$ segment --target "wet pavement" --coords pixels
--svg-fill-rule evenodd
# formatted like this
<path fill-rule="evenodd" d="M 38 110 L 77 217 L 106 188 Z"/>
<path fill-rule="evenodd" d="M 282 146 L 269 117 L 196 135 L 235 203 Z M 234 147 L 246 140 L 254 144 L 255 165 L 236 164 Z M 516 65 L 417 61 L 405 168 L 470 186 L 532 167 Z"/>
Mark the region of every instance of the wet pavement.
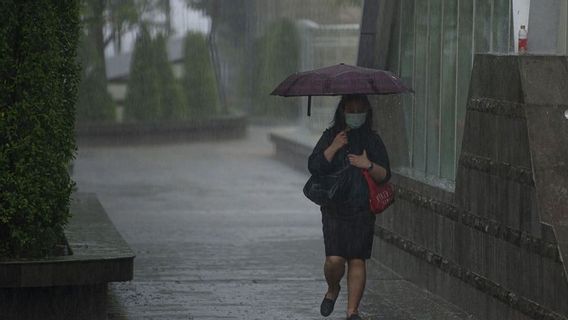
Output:
<path fill-rule="evenodd" d="M 119 231 L 136 253 L 134 281 L 110 284 L 109 305 L 109 319 L 322 319 L 319 313 L 319 305 L 326 289 L 323 273 L 324 250 L 321 229 L 321 215 L 317 207 L 304 198 L 301 189 L 308 176 L 275 160 L 266 128 L 251 128 L 247 139 L 218 142 L 198 142 L 183 144 L 112 147 L 80 147 L 74 170 L 74 177 L 80 192 L 95 192 Z M 402 279 L 396 274 L 374 261 L 369 261 L 368 283 L 361 309 L 364 319 L 474 319 L 456 307 Z M 341 292 L 334 313 L 326 319 L 345 319 L 347 283 L 344 277 Z"/>

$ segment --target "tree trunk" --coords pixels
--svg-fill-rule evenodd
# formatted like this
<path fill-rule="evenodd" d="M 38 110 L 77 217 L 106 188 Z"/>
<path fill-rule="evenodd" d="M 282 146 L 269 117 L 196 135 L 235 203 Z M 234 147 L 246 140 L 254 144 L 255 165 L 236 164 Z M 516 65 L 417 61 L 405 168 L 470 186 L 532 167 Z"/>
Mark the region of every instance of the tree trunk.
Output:
<path fill-rule="evenodd" d="M 104 19 L 103 19 L 105 8 L 105 4 L 106 0 L 97 0 L 93 2 L 93 17 L 94 21 L 92 25 L 92 30 L 89 30 L 89 33 L 93 35 L 95 41 L 95 45 L 99 61 L 102 65 L 102 71 L 104 75 L 104 79 L 106 80 L 106 69 L 105 50 L 104 27 Z"/>

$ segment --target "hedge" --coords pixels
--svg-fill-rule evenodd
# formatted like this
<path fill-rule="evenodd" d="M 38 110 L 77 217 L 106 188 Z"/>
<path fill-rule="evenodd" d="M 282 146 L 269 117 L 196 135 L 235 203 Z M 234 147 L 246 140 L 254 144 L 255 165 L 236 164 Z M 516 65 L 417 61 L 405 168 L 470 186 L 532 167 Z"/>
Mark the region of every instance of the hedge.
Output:
<path fill-rule="evenodd" d="M 130 69 L 130 72 L 125 103 L 125 113 L 128 120 L 137 121 L 155 120 L 161 118 L 161 112 L 160 85 L 158 79 L 158 73 L 154 65 L 154 50 L 150 33 L 146 27 L 142 26 L 135 43 Z"/>
<path fill-rule="evenodd" d="M 293 73 L 298 71 L 300 60 L 300 38 L 295 25 L 291 20 L 283 18 L 273 22 L 262 37 L 258 39 L 255 45 L 257 56 L 255 62 L 253 75 L 251 80 L 253 88 L 252 98 L 253 104 L 253 115 L 266 116 L 274 118 L 295 119 L 299 113 L 298 101 L 294 99 L 272 96 L 269 95 L 276 86 L 288 76 Z"/>
<path fill-rule="evenodd" d="M 153 42 L 154 57 L 154 61 L 153 65 L 156 69 L 158 76 L 158 81 L 160 89 L 161 119 L 166 120 L 182 120 L 188 118 L 188 113 L 184 95 L 183 94 L 180 85 L 174 75 L 171 63 L 169 62 L 167 50 L 167 40 L 166 36 L 159 34 Z"/>
<path fill-rule="evenodd" d="M 127 95 L 125 105 L 127 119 L 133 121 L 146 121 L 153 122 L 161 120 L 182 120 L 188 118 L 188 111 L 180 85 L 175 78 L 172 67 L 169 61 L 167 51 L 167 38 L 160 33 L 153 40 L 146 26 L 142 26 L 136 41 L 130 71 Z"/>
<path fill-rule="evenodd" d="M 74 108 L 76 100 L 79 71 L 76 56 L 79 31 L 79 0 L 39 0 L 33 1 L 5 0 L 0 11 L 0 217 L 0 257 L 33 257 L 51 254 L 56 244 L 62 237 L 64 227 L 69 217 L 70 196 L 74 186 L 68 172 L 68 165 L 75 155 L 74 126 Z"/>
<path fill-rule="evenodd" d="M 112 122 L 115 118 L 115 104 L 107 89 L 107 80 L 105 74 L 103 59 L 95 48 L 95 44 L 93 40 L 86 35 L 83 30 L 79 44 L 78 56 L 82 67 L 81 76 L 81 80 L 78 91 L 78 99 L 76 109 L 76 116 L 77 122 Z"/>
<path fill-rule="evenodd" d="M 218 97 L 217 85 L 214 71 L 207 40 L 205 36 L 201 33 L 195 32 L 188 32 L 185 38 L 184 51 L 184 75 L 182 79 L 182 88 L 185 93 L 191 116 L 194 118 L 206 117 L 220 113 L 220 103 Z"/>

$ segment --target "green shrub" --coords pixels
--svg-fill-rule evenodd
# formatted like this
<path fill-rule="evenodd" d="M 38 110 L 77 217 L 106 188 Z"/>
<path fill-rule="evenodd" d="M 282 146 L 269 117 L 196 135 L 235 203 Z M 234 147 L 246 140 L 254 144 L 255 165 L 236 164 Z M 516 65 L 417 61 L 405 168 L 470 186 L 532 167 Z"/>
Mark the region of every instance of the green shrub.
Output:
<path fill-rule="evenodd" d="M 188 118 L 188 110 L 179 83 L 175 78 L 168 58 L 166 37 L 160 34 L 153 40 L 146 27 L 143 26 L 136 41 L 131 64 L 125 108 L 128 120 L 139 121 L 180 120 Z"/>
<path fill-rule="evenodd" d="M 154 41 L 154 61 L 153 65 L 156 69 L 158 76 L 158 81 L 160 88 L 161 119 L 168 120 L 182 120 L 188 118 L 184 96 L 183 96 L 179 82 L 175 79 L 171 64 L 170 64 L 167 53 L 166 37 L 160 33 Z"/>
<path fill-rule="evenodd" d="M 139 121 L 144 121 L 160 119 L 162 107 L 161 108 L 160 85 L 158 79 L 158 73 L 154 65 L 154 51 L 152 40 L 147 28 L 143 26 L 136 40 L 130 68 L 129 78 L 125 103 L 125 114 L 128 120 Z"/>
<path fill-rule="evenodd" d="M 63 233 L 63 228 L 69 217 L 69 201 L 73 185 L 67 170 L 75 152 L 74 131 L 74 116 L 79 70 L 76 58 L 79 29 L 79 1 L 40 0 L 27 1 L 5 0 L 2 5 L 0 18 L 0 257 L 24 257 L 43 256 L 50 253 Z"/>
<path fill-rule="evenodd" d="M 195 32 L 188 32 L 185 39 L 184 50 L 184 75 L 182 81 L 182 88 L 185 94 L 188 105 L 190 109 L 190 113 L 193 118 L 205 117 L 220 113 L 220 104 L 218 98 L 217 85 L 214 71 L 210 56 L 206 38 L 203 34 Z"/>
<path fill-rule="evenodd" d="M 276 86 L 288 76 L 293 73 L 298 71 L 300 59 L 300 42 L 298 33 L 294 23 L 287 19 L 280 19 L 271 24 L 264 35 L 256 41 L 256 50 L 257 56 L 252 79 L 253 91 L 252 95 L 253 107 L 253 114 L 278 118 L 294 119 L 298 116 L 299 110 L 297 101 L 281 97 L 271 96 L 269 95 Z"/>
<path fill-rule="evenodd" d="M 107 90 L 107 80 L 105 75 L 104 64 L 95 47 L 94 41 L 88 38 L 83 32 L 80 42 L 78 55 L 82 67 L 81 80 L 78 91 L 78 99 L 76 109 L 76 118 L 78 122 L 106 122 L 114 120 L 115 112 L 115 105 L 110 95 Z"/>

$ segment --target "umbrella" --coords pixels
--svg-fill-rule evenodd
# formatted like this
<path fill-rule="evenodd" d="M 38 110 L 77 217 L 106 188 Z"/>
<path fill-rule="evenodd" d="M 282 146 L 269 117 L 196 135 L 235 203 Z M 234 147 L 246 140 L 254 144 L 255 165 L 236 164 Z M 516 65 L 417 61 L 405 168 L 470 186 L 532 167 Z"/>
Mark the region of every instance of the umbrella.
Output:
<path fill-rule="evenodd" d="M 413 91 L 403 84 L 400 78 L 387 71 L 342 64 L 292 74 L 277 86 L 271 94 L 287 97 L 296 96 L 308 96 L 308 116 L 310 115 L 311 103 L 311 96 L 331 96 L 349 94 L 393 94 Z"/>

